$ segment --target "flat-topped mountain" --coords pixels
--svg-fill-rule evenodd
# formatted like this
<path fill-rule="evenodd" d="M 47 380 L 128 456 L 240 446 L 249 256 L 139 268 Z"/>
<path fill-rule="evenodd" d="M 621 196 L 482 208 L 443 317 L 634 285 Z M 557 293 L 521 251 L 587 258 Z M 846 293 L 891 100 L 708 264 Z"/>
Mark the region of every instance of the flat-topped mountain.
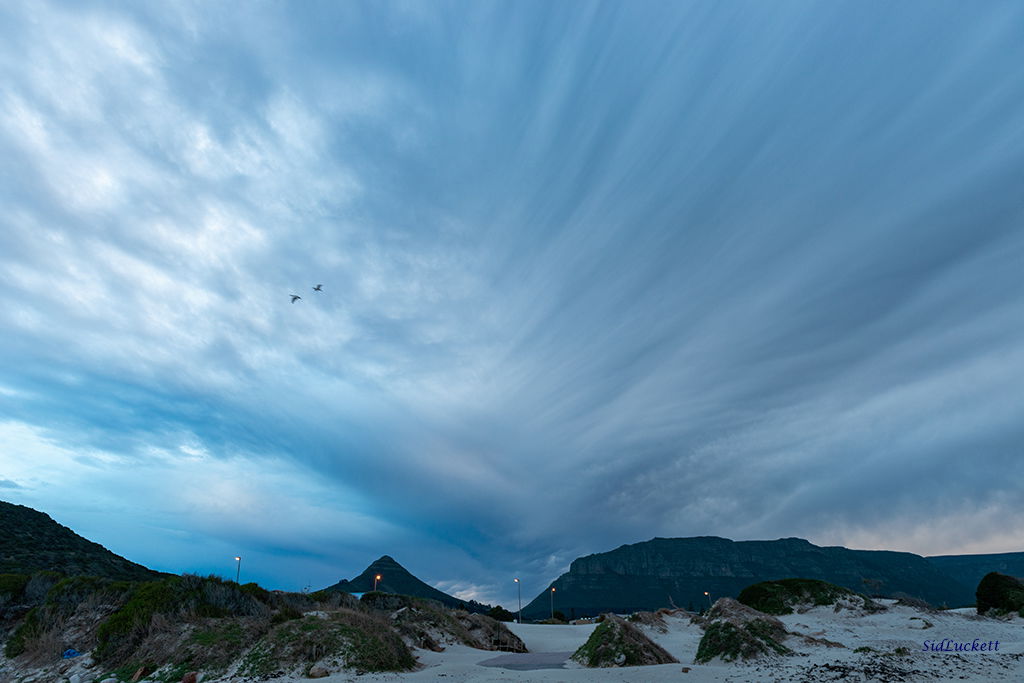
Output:
<path fill-rule="evenodd" d="M 991 572 L 996 572 L 1016 577 L 1024 577 L 1024 552 L 1012 552 L 1010 553 L 962 555 L 928 556 L 928 561 L 943 572 L 965 585 L 976 587 L 984 576 Z"/>
<path fill-rule="evenodd" d="M 524 617 L 541 618 L 550 615 L 552 600 L 549 589 L 554 586 L 553 607 L 570 617 L 611 611 L 623 613 L 672 606 L 697 609 L 722 596 L 735 597 L 744 587 L 759 582 L 793 577 L 819 579 L 863 593 L 890 596 L 903 593 L 939 605 L 957 606 L 974 604 L 974 584 L 963 584 L 921 556 L 904 552 L 853 550 L 841 547 L 818 547 L 803 539 L 789 538 L 770 541 L 735 541 L 717 537 L 658 538 L 575 559 L 568 570 L 523 609 Z"/>
<path fill-rule="evenodd" d="M 343 580 L 325 589 L 354 593 L 362 593 L 374 590 L 374 578 L 378 575 L 382 578 L 375 584 L 378 591 L 431 599 L 450 607 L 469 608 L 469 603 L 447 594 L 427 584 L 416 577 L 389 556 L 385 555 L 370 564 L 361 574 L 350 580 Z"/>
<path fill-rule="evenodd" d="M 0 501 L 0 573 L 28 574 L 40 570 L 56 571 L 69 576 L 82 575 L 95 576 L 119 580 L 148 580 L 159 578 L 162 574 L 130 561 L 83 537 L 55 521 L 46 514 L 28 507 Z"/>

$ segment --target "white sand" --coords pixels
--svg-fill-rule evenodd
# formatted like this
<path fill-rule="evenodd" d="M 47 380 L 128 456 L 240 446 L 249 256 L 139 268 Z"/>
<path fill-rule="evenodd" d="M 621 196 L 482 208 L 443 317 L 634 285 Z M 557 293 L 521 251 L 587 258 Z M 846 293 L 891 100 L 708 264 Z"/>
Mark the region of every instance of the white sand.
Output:
<path fill-rule="evenodd" d="M 668 633 L 645 628 L 646 633 L 679 660 L 681 664 L 607 669 L 586 669 L 568 661 L 563 669 L 513 670 L 483 666 L 479 664 L 500 657 L 502 662 L 529 658 L 531 654 L 513 655 L 453 646 L 440 653 L 416 651 L 423 669 L 405 674 L 378 674 L 359 676 L 340 673 L 324 680 L 335 681 L 640 681 L 787 681 L 813 683 L 820 681 L 891 681 L 895 670 L 907 681 L 1024 681 L 1024 620 L 1016 618 L 1011 621 L 977 618 L 970 609 L 927 614 L 908 607 L 896 607 L 890 600 L 887 612 L 863 615 L 844 610 L 836 614 L 830 606 L 781 617 L 788 631 L 841 643 L 843 648 L 805 643 L 796 635 L 784 643 L 798 654 L 750 664 L 730 664 L 718 662 L 700 666 L 692 663 L 703 631 L 683 618 L 667 617 Z M 588 638 L 595 625 L 566 626 L 511 624 L 510 628 L 525 642 L 531 653 L 572 652 Z M 999 641 L 998 652 L 924 652 L 924 640 L 939 641 L 945 638 L 961 641 Z M 855 647 L 872 647 L 876 653 L 854 653 Z M 899 646 L 908 649 L 908 655 L 892 654 Z M 844 666 L 862 672 L 851 674 Z"/>
<path fill-rule="evenodd" d="M 366 674 L 338 671 L 323 679 L 324 683 L 394 681 L 541 681 L 545 682 L 628 681 L 657 683 L 661 681 L 706 681 L 818 683 L 828 681 L 1024 681 L 1024 620 L 1017 617 L 1007 621 L 976 617 L 971 610 L 926 613 L 884 601 L 890 609 L 871 615 L 820 607 L 781 618 L 787 630 L 796 633 L 784 642 L 797 654 L 748 664 L 731 664 L 716 661 L 706 665 L 692 664 L 703 631 L 686 618 L 666 616 L 667 633 L 644 627 L 644 631 L 679 660 L 681 664 L 589 670 L 565 659 L 590 637 L 595 625 L 508 625 L 528 646 L 530 653 L 516 654 L 478 650 L 454 644 L 442 652 L 415 650 L 421 669 L 403 674 Z M 998 651 L 948 652 L 925 652 L 923 641 L 951 640 L 972 642 L 977 638 L 980 642 L 999 641 Z M 841 643 L 842 648 L 806 642 L 801 635 Z M 295 676 L 273 679 L 282 683 L 307 683 L 309 679 Z M 0 666 L 0 681 L 13 674 Z M 857 647 L 871 647 L 875 652 L 855 653 Z M 35 680 L 47 683 L 58 679 L 46 675 Z M 906 648 L 909 654 L 895 655 L 896 648 Z M 525 670 L 533 666 L 565 666 Z"/>

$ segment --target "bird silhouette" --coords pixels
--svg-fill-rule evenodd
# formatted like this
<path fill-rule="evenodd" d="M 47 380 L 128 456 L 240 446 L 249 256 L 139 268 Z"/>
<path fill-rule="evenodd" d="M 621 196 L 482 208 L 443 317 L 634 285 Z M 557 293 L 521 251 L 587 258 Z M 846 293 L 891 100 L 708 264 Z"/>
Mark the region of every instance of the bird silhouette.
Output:
<path fill-rule="evenodd" d="M 302 297 L 297 295 L 291 294 L 291 303 L 294 304 L 296 300 L 300 300 Z"/>
<path fill-rule="evenodd" d="M 322 291 L 322 284 L 318 284 L 312 288 L 314 291 L 318 291 L 318 292 Z"/>

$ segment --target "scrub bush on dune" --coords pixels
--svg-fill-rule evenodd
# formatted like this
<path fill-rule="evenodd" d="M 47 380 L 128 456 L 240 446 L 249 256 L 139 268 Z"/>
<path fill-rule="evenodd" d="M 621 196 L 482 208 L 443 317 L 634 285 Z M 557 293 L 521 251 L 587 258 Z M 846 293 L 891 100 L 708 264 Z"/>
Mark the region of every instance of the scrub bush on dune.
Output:
<path fill-rule="evenodd" d="M 271 609 L 256 597 L 263 595 L 252 589 L 245 590 L 232 582 L 227 582 L 217 577 L 201 577 L 193 575 L 182 575 L 136 585 L 124 605 L 101 624 L 97 633 L 98 644 L 93 655 L 97 661 L 116 664 L 127 661 L 150 632 L 150 627 L 158 614 L 173 622 L 206 618 L 241 617 L 269 617 Z"/>
<path fill-rule="evenodd" d="M 416 661 L 409 649 L 386 620 L 376 616 L 342 608 L 326 617 L 310 616 L 289 620 L 277 625 L 255 644 L 239 666 L 239 674 L 245 676 L 267 676 L 278 670 L 284 665 L 299 666 L 307 669 L 318 662 L 325 661 L 332 665 L 363 671 L 406 671 L 415 667 Z"/>
<path fill-rule="evenodd" d="M 991 572 L 982 578 L 976 590 L 976 609 L 978 614 L 985 614 L 991 611 L 1000 614 L 1006 614 L 1012 612 L 1018 612 L 1024 617 L 1024 581 L 1015 577 L 995 572 Z"/>
<path fill-rule="evenodd" d="M 741 591 L 737 599 L 741 603 L 766 614 L 779 615 L 791 614 L 797 605 L 821 606 L 831 605 L 843 600 L 852 600 L 867 610 L 881 609 L 880 605 L 846 588 L 816 579 L 790 578 L 752 584 Z"/>

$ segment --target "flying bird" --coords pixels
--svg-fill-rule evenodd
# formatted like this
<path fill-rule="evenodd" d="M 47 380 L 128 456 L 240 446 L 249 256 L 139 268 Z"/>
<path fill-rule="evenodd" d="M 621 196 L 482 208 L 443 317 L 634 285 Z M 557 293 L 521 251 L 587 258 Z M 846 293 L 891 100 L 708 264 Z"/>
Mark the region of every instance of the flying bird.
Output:
<path fill-rule="evenodd" d="M 318 291 L 318 292 L 322 291 L 322 284 L 318 284 L 312 288 L 314 291 Z"/>
<path fill-rule="evenodd" d="M 291 294 L 291 303 L 294 304 L 296 300 L 300 300 L 302 297 L 298 295 Z"/>

